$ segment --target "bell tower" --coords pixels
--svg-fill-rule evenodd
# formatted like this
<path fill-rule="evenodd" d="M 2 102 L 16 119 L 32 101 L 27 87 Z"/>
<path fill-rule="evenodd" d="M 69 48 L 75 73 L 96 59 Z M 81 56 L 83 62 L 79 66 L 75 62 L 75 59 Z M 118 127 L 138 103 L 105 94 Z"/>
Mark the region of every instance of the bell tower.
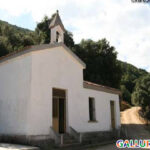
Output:
<path fill-rule="evenodd" d="M 65 29 L 60 18 L 58 10 L 57 11 L 50 24 L 49 27 L 51 31 L 51 36 L 50 43 L 64 43 L 64 37 Z"/>

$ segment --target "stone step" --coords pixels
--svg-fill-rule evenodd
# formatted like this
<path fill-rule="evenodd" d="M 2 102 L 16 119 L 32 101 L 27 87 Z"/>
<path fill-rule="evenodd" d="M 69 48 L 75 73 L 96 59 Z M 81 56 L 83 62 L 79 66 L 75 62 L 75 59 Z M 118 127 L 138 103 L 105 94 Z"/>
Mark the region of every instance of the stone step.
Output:
<path fill-rule="evenodd" d="M 72 137 L 63 137 L 64 140 L 75 139 Z"/>
<path fill-rule="evenodd" d="M 65 145 L 66 144 L 77 143 L 79 142 L 76 140 L 65 140 L 67 141 L 64 140 Z"/>
<path fill-rule="evenodd" d="M 83 143 L 88 143 L 86 142 L 92 143 L 101 142 L 105 140 L 101 137 L 96 137 L 94 138 L 85 138 L 83 139 Z M 104 139 L 107 140 L 113 140 L 110 138 L 108 139 Z"/>
<path fill-rule="evenodd" d="M 102 137 L 96 136 L 98 137 L 94 136 L 96 137 L 86 137 L 85 139 L 85 136 L 82 140 L 82 143 L 86 144 L 90 143 L 89 144 L 103 142 L 103 141 L 107 140 L 110 141 L 108 140 L 112 140 L 111 136 L 110 138 L 109 136 L 107 139 Z M 104 140 L 104 139 L 105 139 L 106 140 Z"/>
<path fill-rule="evenodd" d="M 64 134 L 63 137 L 65 138 L 69 138 L 67 137 L 71 138 L 75 138 L 73 136 L 68 134 Z"/>
<path fill-rule="evenodd" d="M 75 139 L 74 137 L 68 134 L 64 134 L 63 138 L 65 139 L 63 140 Z"/>
<path fill-rule="evenodd" d="M 68 134 L 64 134 L 63 137 L 64 142 L 63 147 L 67 147 L 81 144 L 75 139 L 75 138 L 67 133 Z"/>
<path fill-rule="evenodd" d="M 13 144 L 4 143 L 0 143 L 0 150 L 41 150 L 37 147 L 27 146 L 23 145 Z"/>
<path fill-rule="evenodd" d="M 65 143 L 59 147 L 72 147 L 75 146 L 73 147 L 78 146 L 81 144 L 78 142 L 74 143 Z"/>

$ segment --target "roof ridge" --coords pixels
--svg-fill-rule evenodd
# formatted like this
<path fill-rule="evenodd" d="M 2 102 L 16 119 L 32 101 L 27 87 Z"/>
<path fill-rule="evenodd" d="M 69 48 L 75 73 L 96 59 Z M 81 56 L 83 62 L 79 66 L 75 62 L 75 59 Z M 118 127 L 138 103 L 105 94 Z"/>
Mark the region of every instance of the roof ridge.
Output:
<path fill-rule="evenodd" d="M 45 49 L 57 47 L 61 46 L 62 47 L 74 58 L 79 62 L 77 63 L 80 63 L 83 67 L 84 69 L 86 66 L 86 64 L 74 53 L 63 43 L 61 42 L 59 43 L 52 43 L 46 44 L 34 45 L 25 47 L 23 50 L 19 50 L 11 53 L 7 55 L 0 57 L 0 63 L 1 63 L 7 60 L 18 56 L 23 55 L 27 53 L 29 53 L 33 51 L 43 50 Z"/>
<path fill-rule="evenodd" d="M 89 85 L 103 88 L 114 91 L 121 93 L 122 92 L 118 89 L 107 86 L 95 83 L 88 81 L 83 81 L 84 83 Z"/>

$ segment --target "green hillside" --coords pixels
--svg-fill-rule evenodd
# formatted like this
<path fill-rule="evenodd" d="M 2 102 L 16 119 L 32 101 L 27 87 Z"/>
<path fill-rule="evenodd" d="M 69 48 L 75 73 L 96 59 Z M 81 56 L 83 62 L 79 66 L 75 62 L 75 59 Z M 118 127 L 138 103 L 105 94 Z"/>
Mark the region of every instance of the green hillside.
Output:
<path fill-rule="evenodd" d="M 134 91 L 136 83 L 139 79 L 146 75 L 148 75 L 148 72 L 146 70 L 142 69 L 140 69 L 128 63 L 120 61 L 118 61 L 121 67 L 122 73 L 122 75 L 120 85 L 121 90 L 123 95 L 123 99 L 131 104 L 131 95 Z"/>
<path fill-rule="evenodd" d="M 8 22 L 0 20 L 0 27 L 4 26 L 2 27 L 7 26 L 8 26 L 12 28 L 14 28 L 15 31 L 23 33 L 27 33 L 34 32 L 28 29 L 22 28 L 15 25 L 9 24 Z"/>
<path fill-rule="evenodd" d="M 15 26 L 16 25 L 12 25 L 6 22 L 0 20 L 0 56 L 2 56 L 14 51 L 21 49 L 26 46 L 36 44 L 38 41 L 38 37 L 35 33 L 35 32 L 30 30 Z"/>

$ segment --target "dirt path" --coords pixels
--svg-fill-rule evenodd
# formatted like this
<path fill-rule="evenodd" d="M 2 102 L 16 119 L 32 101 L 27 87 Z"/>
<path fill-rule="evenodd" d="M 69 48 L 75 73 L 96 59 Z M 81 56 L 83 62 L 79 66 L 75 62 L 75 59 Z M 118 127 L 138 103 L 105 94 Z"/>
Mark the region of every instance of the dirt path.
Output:
<path fill-rule="evenodd" d="M 135 139 L 135 138 L 138 139 L 149 139 L 150 137 L 150 132 L 149 132 L 147 127 L 145 126 L 145 122 L 140 119 L 139 116 L 138 112 L 140 109 L 140 107 L 133 107 L 129 109 L 128 109 L 123 112 L 121 112 L 121 122 L 127 136 L 128 137 Z"/>
<path fill-rule="evenodd" d="M 126 110 L 122 112 L 121 113 L 121 123 L 124 124 L 145 124 L 144 121 L 142 121 L 139 117 L 138 111 L 140 110 L 140 107 L 133 107 L 131 108 Z"/>

